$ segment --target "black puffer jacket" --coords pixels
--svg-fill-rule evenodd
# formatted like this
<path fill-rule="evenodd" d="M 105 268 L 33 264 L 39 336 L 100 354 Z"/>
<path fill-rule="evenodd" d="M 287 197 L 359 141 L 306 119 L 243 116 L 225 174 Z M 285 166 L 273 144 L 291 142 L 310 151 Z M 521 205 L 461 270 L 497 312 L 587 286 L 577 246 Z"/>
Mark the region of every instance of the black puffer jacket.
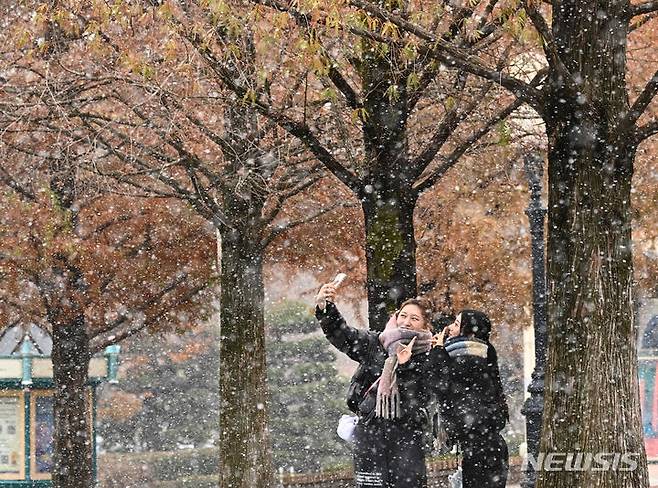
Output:
<path fill-rule="evenodd" d="M 435 385 L 439 399 L 440 411 L 450 438 L 454 441 L 467 442 L 471 439 L 485 436 L 503 429 L 509 418 L 507 405 L 500 376 L 495 348 L 490 343 L 474 338 L 459 336 L 447 341 L 444 348 L 435 348 L 432 352 L 435 369 L 449 370 L 447 375 L 436 378 Z"/>
<path fill-rule="evenodd" d="M 380 342 L 378 333 L 348 326 L 334 304 L 329 302 L 324 311 L 316 308 L 316 317 L 320 322 L 323 332 L 332 345 L 359 364 L 351 383 L 353 385 L 364 385 L 359 391 L 348 391 L 348 408 L 366 418 L 370 418 L 374 411 L 376 396 L 376 386 L 366 397 L 364 393 L 381 374 L 387 354 Z M 426 379 L 432 366 L 429 354 L 416 354 L 406 363 L 397 367 L 397 378 L 402 415 L 400 420 L 428 423 L 428 408 L 432 394 L 431 387 Z"/>

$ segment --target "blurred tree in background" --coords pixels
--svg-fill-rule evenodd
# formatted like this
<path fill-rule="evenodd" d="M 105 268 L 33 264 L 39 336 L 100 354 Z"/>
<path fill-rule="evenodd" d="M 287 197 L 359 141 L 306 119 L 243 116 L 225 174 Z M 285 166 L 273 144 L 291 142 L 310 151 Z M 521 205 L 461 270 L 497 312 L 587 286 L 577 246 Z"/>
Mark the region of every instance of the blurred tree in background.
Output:
<path fill-rule="evenodd" d="M 348 384 L 347 378 L 339 376 L 335 363 L 336 356 L 323 336 L 317 333 L 320 329 L 317 322 L 310 312 L 307 304 L 288 300 L 273 308 L 266 318 L 268 328 L 267 347 L 268 381 L 270 396 L 270 417 L 269 421 L 274 468 L 283 467 L 287 472 L 291 467 L 296 471 L 316 471 L 343 462 L 349 462 L 350 446 L 336 435 L 336 426 L 341 414 L 348 412 L 345 401 Z"/>
<path fill-rule="evenodd" d="M 218 435 L 216 422 L 219 404 L 217 387 L 219 364 L 219 346 L 216 334 L 210 326 L 200 326 L 182 335 L 144 335 L 128 344 L 123 354 L 122 379 L 119 385 L 103 385 L 100 391 L 98 432 L 103 450 L 117 452 L 174 451 L 184 448 L 200 448 L 215 445 Z M 335 364 L 336 356 L 319 331 L 319 326 L 306 303 L 295 301 L 284 301 L 270 308 L 266 316 L 268 379 L 270 399 L 270 435 L 274 467 L 297 472 L 310 472 L 349 462 L 350 446 L 339 439 L 335 431 L 340 415 L 348 412 L 344 401 L 349 381 L 337 371 Z"/>
<path fill-rule="evenodd" d="M 217 337 L 210 327 L 198 327 L 183 335 L 145 335 L 127 345 L 127 351 L 123 353 L 122 382 L 118 385 L 103 385 L 100 393 L 98 433 L 101 438 L 101 448 L 110 451 L 136 452 L 151 451 L 169 451 L 184 447 L 202 447 L 211 445 L 217 440 L 218 392 L 217 386 L 219 358 Z"/>

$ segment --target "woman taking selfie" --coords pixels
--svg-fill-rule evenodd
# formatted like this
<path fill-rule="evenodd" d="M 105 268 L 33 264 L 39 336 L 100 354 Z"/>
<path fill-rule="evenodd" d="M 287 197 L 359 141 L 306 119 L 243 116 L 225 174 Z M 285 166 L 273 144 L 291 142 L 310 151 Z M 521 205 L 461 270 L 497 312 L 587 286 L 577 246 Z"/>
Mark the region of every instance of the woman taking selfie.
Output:
<path fill-rule="evenodd" d="M 357 488 L 426 488 L 425 441 L 429 425 L 428 405 L 431 393 L 426 377 L 431 366 L 428 353 L 431 348 L 431 328 L 432 306 L 429 300 L 421 298 L 406 300 L 391 318 L 382 333 L 354 328 L 347 325 L 334 303 L 336 296 L 336 283 L 322 285 L 316 297 L 316 316 L 325 335 L 332 345 L 359 363 L 348 396 L 348 406 L 358 414 L 359 419 L 354 432 L 354 458 L 355 484 Z"/>

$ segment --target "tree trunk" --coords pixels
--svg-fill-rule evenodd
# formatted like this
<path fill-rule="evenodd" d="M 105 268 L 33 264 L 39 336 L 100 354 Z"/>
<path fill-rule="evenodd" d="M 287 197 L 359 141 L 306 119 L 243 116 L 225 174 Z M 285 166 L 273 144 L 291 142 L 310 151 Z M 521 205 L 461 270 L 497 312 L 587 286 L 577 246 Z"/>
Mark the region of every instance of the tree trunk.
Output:
<path fill-rule="evenodd" d="M 220 355 L 220 488 L 267 488 L 272 486 L 271 456 L 266 426 L 267 398 L 264 320 L 264 289 L 262 271 L 262 254 L 255 246 L 237 232 L 228 232 L 222 236 L 221 255 L 221 332 Z"/>
<path fill-rule="evenodd" d="M 369 327 L 374 330 L 383 330 L 389 315 L 403 300 L 416 295 L 416 243 L 414 234 L 413 217 L 415 199 L 404 198 L 405 192 L 398 188 L 394 190 L 373 192 L 362 199 L 362 206 L 365 218 L 367 280 Z"/>
<path fill-rule="evenodd" d="M 600 2 L 568 2 L 554 6 L 553 29 L 560 57 L 576 82 L 575 88 L 566 86 L 564 78 L 553 67 L 547 95 L 546 116 L 549 145 L 548 251 L 547 256 L 549 349 L 547 358 L 545 404 L 541 453 L 583 453 L 591 455 L 606 453 L 611 469 L 594 469 L 605 465 L 594 460 L 589 470 L 545 470 L 539 473 L 538 488 L 596 487 L 603 488 L 646 487 L 648 479 L 640 413 L 636 342 L 632 297 L 631 203 L 631 181 L 635 149 L 624 135 L 618 121 L 629 109 L 624 79 L 627 21 L 622 20 L 626 3 L 611 0 Z M 618 459 L 614 468 L 614 455 L 625 455 L 637 463 L 637 468 Z"/>
<path fill-rule="evenodd" d="M 91 488 L 94 484 L 92 464 L 92 443 L 90 435 L 88 395 L 86 389 L 90 357 L 89 342 L 86 330 L 84 317 L 80 315 L 69 322 L 53 322 L 53 343 L 52 356 L 54 379 L 56 391 L 54 405 L 54 468 L 52 474 L 53 488 Z"/>
<path fill-rule="evenodd" d="M 631 293 L 632 277 L 630 187 L 632 150 L 621 154 L 583 154 L 567 163 L 573 156 L 568 140 L 562 140 L 550 153 L 549 167 L 548 304 L 549 346 L 543 431 L 541 453 L 567 452 L 632 454 L 639 467 L 633 471 L 544 471 L 538 487 L 647 487 L 646 457 L 644 450 L 640 412 L 635 328 Z"/>
<path fill-rule="evenodd" d="M 366 164 L 360 198 L 365 219 L 368 308 L 369 327 L 374 330 L 383 330 L 390 314 L 405 299 L 416 296 L 416 245 L 414 233 L 413 216 L 417 195 L 412 188 L 416 176 L 409 166 L 407 138 L 408 98 L 404 71 L 393 69 L 388 54 L 380 52 L 376 44 L 364 40 L 364 58 L 356 65 L 362 81 L 364 97 L 363 105 L 366 112 L 362 127 Z"/>
<path fill-rule="evenodd" d="M 548 279 L 549 294 L 548 311 L 549 343 L 544 420 L 541 453 L 566 452 L 632 454 L 639 467 L 633 471 L 543 471 L 538 487 L 647 487 L 646 457 L 644 450 L 640 412 L 635 328 L 631 294 L 632 280 L 630 185 L 630 172 L 618 169 L 629 165 L 632 151 L 617 158 L 600 154 L 591 159 L 582 156 L 573 162 L 573 167 L 564 164 L 564 152 L 555 147 L 550 156 L 549 193 Z M 618 170 L 608 172 L 610 165 Z"/>
<path fill-rule="evenodd" d="M 54 253 L 53 273 L 61 280 L 58 285 L 50 284 L 51 288 L 65 284 L 59 296 L 57 306 L 48 311 L 48 318 L 53 330 L 52 364 L 55 387 L 54 410 L 54 462 L 52 481 L 54 488 L 89 488 L 95 485 L 92 464 L 92 446 L 91 431 L 87 390 L 88 372 L 91 357 L 84 313 L 76 295 L 84 295 L 86 291 L 83 275 L 79 269 L 69 261 L 69 256 L 61 253 Z M 68 162 L 53 168 L 50 186 L 58 206 L 63 212 L 63 221 L 67 221 L 75 229 L 78 219 L 74 204 L 76 188 L 75 166 Z"/>

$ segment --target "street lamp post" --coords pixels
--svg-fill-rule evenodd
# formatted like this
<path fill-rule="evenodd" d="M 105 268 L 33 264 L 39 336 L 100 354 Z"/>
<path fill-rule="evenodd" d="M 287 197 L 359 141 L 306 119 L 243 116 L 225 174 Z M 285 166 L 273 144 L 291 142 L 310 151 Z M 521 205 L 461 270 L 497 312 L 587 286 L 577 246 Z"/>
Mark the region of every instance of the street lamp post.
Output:
<path fill-rule="evenodd" d="M 541 435 L 544 395 L 544 378 L 546 358 L 547 338 L 546 290 L 544 240 L 544 221 L 547 210 L 542 206 L 541 197 L 543 169 L 543 158 L 534 152 L 525 157 L 524 162 L 525 171 L 530 191 L 530 199 L 529 204 L 525 212 L 529 220 L 531 236 L 531 241 L 533 296 L 533 314 L 535 357 L 535 365 L 528 391 L 530 395 L 523 407 L 522 412 L 526 417 L 526 435 L 528 455 L 533 455 L 537 460 Z M 528 462 L 525 469 L 524 478 L 521 484 L 523 488 L 535 488 L 537 475 L 532 464 Z"/>

